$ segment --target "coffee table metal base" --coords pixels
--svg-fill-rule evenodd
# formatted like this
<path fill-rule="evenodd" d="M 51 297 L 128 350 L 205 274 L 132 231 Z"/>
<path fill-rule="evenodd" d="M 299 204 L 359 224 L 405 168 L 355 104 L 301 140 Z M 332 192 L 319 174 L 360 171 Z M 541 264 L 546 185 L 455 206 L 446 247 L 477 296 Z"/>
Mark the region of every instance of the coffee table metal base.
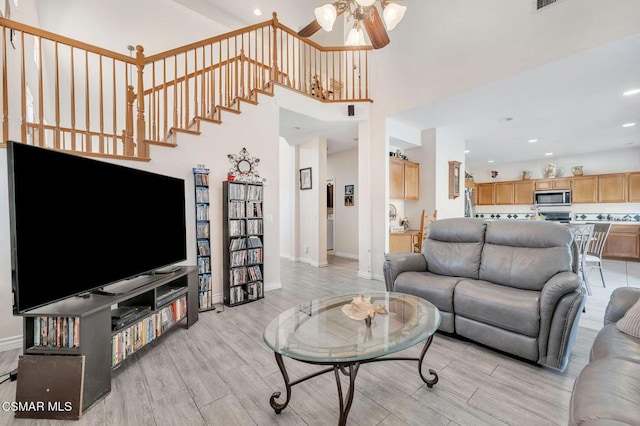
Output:
<path fill-rule="evenodd" d="M 423 375 L 422 366 L 425 355 L 433 340 L 433 334 L 426 341 L 419 358 L 401 357 L 383 357 L 363 360 L 356 362 L 352 362 L 332 364 L 308 362 L 312 364 L 323 365 L 331 365 L 331 367 L 320 370 L 314 373 L 294 381 L 290 381 L 284 363 L 282 355 L 275 351 L 275 358 L 284 380 L 286 389 L 286 398 L 284 402 L 280 403 L 276 400 L 281 397 L 281 392 L 274 392 L 270 398 L 270 404 L 277 414 L 287 407 L 291 398 L 291 388 L 297 384 L 326 373 L 333 371 L 335 376 L 337 385 L 340 407 L 339 426 L 345 425 L 353 400 L 356 377 L 361 364 L 383 361 L 418 361 L 418 370 L 421 378 L 428 388 L 432 388 L 438 381 L 438 374 L 432 369 L 428 370 L 430 377 L 428 378 Z M 340 379 L 340 373 L 349 377 L 349 387 L 344 398 Z"/>

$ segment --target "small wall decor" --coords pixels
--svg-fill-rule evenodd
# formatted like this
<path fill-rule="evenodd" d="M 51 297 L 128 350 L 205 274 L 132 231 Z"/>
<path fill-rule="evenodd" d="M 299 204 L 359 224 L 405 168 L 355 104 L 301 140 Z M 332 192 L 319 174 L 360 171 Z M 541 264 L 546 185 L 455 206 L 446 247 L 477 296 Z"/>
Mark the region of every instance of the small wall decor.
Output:
<path fill-rule="evenodd" d="M 352 195 L 346 195 L 345 198 L 345 206 L 354 206 L 354 196 Z"/>
<path fill-rule="evenodd" d="M 345 195 L 354 195 L 354 185 L 345 185 Z"/>
<path fill-rule="evenodd" d="M 449 199 L 454 199 L 460 196 L 460 168 L 461 162 L 455 161 L 449 161 Z"/>
<path fill-rule="evenodd" d="M 497 178 L 497 177 L 499 173 L 498 171 L 494 170 L 491 171 L 491 176 L 493 179 Z"/>
<path fill-rule="evenodd" d="M 260 176 L 257 170 L 257 167 L 260 161 L 258 158 L 250 157 L 248 151 L 243 147 L 239 154 L 228 154 L 228 158 L 232 164 L 228 174 L 228 181 L 253 182 L 260 182 Z"/>
<path fill-rule="evenodd" d="M 309 168 L 304 168 L 299 170 L 300 176 L 300 188 L 301 190 L 305 190 L 312 189 L 312 171 L 311 167 L 307 167 Z"/>

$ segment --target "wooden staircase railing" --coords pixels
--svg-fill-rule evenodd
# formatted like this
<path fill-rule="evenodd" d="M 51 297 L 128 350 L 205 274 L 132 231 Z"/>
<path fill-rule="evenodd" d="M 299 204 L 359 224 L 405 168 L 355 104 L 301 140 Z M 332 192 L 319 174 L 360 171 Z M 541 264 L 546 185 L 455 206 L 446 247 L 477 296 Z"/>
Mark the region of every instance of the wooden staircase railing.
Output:
<path fill-rule="evenodd" d="M 300 38 L 295 32 L 279 23 L 275 12 L 271 20 L 154 55 L 145 56 L 143 46 L 136 46 L 134 57 L 103 49 L 20 23 L 0 18 L 2 33 L 2 118 L 0 146 L 9 139 L 40 146 L 97 156 L 149 160 L 148 144 L 175 145 L 178 132 L 199 133 L 201 122 L 221 123 L 223 111 L 240 113 L 240 102 L 256 104 L 260 93 L 272 95 L 274 86 L 279 85 L 324 102 L 369 102 L 368 47 L 323 47 L 307 39 Z"/>

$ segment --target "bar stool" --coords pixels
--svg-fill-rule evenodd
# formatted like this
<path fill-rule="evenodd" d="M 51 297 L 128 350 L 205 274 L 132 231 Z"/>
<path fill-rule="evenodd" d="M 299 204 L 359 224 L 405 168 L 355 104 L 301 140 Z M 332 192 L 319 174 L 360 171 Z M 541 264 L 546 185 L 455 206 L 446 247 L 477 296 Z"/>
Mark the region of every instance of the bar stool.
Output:
<path fill-rule="evenodd" d="M 573 235 L 573 243 L 575 247 L 575 251 L 577 254 L 577 264 L 581 275 L 588 295 L 592 294 L 591 288 L 588 279 L 586 272 L 585 274 L 586 258 L 588 249 L 592 240 L 594 229 L 594 224 L 569 224 L 568 226 Z"/>
<path fill-rule="evenodd" d="M 594 231 L 591 240 L 591 242 L 588 246 L 585 261 L 585 266 L 592 268 L 595 267 L 599 268 L 600 273 L 603 285 L 603 287 L 606 287 L 603 273 L 602 256 L 604 247 L 610 230 L 611 224 L 609 223 L 594 223 Z"/>

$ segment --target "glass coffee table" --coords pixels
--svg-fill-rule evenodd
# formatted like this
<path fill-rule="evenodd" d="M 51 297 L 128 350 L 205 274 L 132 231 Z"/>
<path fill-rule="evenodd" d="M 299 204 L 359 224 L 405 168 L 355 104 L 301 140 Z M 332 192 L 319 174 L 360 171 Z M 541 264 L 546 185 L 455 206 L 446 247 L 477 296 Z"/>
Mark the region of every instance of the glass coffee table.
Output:
<path fill-rule="evenodd" d="M 291 398 L 291 388 L 295 385 L 328 372 L 334 372 L 340 403 L 339 425 L 345 425 L 353 399 L 355 379 L 361 364 L 382 361 L 418 361 L 418 373 L 430 389 L 438 382 L 437 372 L 429 368 L 429 378 L 423 375 L 422 362 L 441 321 L 439 310 L 428 301 L 412 295 L 390 292 L 364 293 L 371 299 L 371 303 L 384 306 L 389 314 L 378 314 L 370 321 L 350 319 L 342 310 L 343 306 L 352 302 L 359 294 L 347 294 L 308 301 L 283 312 L 269 323 L 264 332 L 263 339 L 275 354 L 275 358 L 283 377 L 286 389 L 286 399 L 281 403 L 276 400 L 282 396 L 280 392 L 274 392 L 270 399 L 270 404 L 277 414 L 286 408 Z M 314 364 L 331 366 L 299 379 L 290 382 L 284 363 L 283 356 L 299 361 Z M 423 342 L 424 346 L 419 358 L 393 357 L 389 355 Z M 349 377 L 349 387 L 344 399 L 340 379 L 340 373 Z"/>

